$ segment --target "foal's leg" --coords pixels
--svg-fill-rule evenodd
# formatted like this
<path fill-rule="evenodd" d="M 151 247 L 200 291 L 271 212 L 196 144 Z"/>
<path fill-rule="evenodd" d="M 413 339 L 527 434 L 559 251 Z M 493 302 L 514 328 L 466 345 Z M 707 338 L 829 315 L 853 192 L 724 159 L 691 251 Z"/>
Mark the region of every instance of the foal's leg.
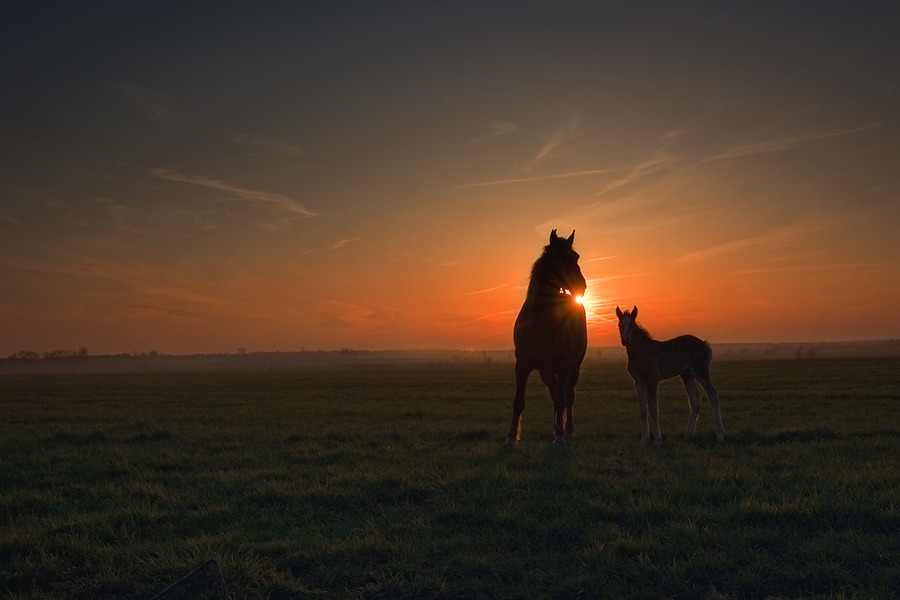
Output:
<path fill-rule="evenodd" d="M 642 431 L 641 432 L 641 443 L 646 444 L 650 441 L 649 416 L 648 404 L 649 386 L 647 383 L 635 380 L 635 387 L 637 392 Z"/>
<path fill-rule="evenodd" d="M 694 375 L 689 371 L 681 375 L 681 379 L 689 399 L 690 412 L 689 419 L 685 435 L 686 438 L 692 438 L 695 434 L 696 425 L 701 404 L 701 399 Z"/>
<path fill-rule="evenodd" d="M 527 381 L 531 369 L 519 362 L 516 362 L 516 393 L 513 405 L 513 412 L 512 419 L 506 442 L 508 444 L 520 441 L 521 437 L 521 418 L 525 405 L 525 393 Z"/>
<path fill-rule="evenodd" d="M 720 442 L 724 440 L 724 427 L 721 415 L 718 395 L 716 390 L 708 376 L 698 379 L 706 392 L 713 410 L 716 423 L 716 436 L 718 441 Z"/>
<path fill-rule="evenodd" d="M 659 420 L 658 393 L 658 383 L 655 382 L 651 384 L 648 384 L 647 388 L 649 415 L 653 425 L 655 439 L 654 443 L 659 445 L 662 441 L 662 435 Z"/>
<path fill-rule="evenodd" d="M 565 431 L 565 401 L 564 394 L 559 376 L 555 372 L 548 370 L 541 370 L 540 375 L 550 392 L 554 407 L 554 414 L 555 418 L 554 425 L 554 433 L 557 440 L 563 438 Z"/>

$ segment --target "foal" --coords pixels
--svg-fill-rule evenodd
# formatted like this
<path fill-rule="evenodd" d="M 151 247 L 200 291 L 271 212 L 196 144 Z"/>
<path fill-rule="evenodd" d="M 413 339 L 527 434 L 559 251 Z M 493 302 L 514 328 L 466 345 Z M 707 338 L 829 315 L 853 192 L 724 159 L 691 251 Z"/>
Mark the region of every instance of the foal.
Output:
<path fill-rule="evenodd" d="M 724 428 L 721 416 L 717 392 L 710 379 L 709 370 L 712 354 L 708 343 L 692 335 L 684 335 L 665 341 L 654 340 L 645 329 L 636 322 L 638 310 L 635 306 L 631 312 L 622 312 L 617 306 L 618 326 L 622 345 L 626 348 L 628 360 L 627 370 L 634 380 L 638 397 L 642 426 L 641 441 L 646 444 L 650 439 L 650 421 L 653 422 L 655 443 L 661 443 L 662 437 L 658 416 L 657 390 L 659 381 L 679 376 L 689 397 L 690 413 L 685 438 L 694 437 L 701 399 L 697 386 L 698 382 L 705 390 L 713 409 L 716 422 L 716 438 L 721 442 L 724 438 Z"/>

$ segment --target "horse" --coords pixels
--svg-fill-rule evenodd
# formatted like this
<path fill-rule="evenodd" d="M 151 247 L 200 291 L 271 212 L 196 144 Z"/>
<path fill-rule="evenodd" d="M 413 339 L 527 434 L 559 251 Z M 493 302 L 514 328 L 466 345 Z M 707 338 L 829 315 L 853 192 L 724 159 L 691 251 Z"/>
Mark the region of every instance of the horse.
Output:
<path fill-rule="evenodd" d="M 618 327 L 622 345 L 626 348 L 628 361 L 626 369 L 633 379 L 638 397 L 642 425 L 641 442 L 647 444 L 651 438 L 648 417 L 653 422 L 655 444 L 661 443 L 662 437 L 658 416 L 657 388 L 660 381 L 679 376 L 689 398 L 690 414 L 685 436 L 688 440 L 694 436 L 701 402 L 697 382 L 703 387 L 713 409 L 716 422 L 716 437 L 719 442 L 724 441 L 724 430 L 717 392 L 710 379 L 711 347 L 707 342 L 692 335 L 684 335 L 665 341 L 654 340 L 646 330 L 636 322 L 638 311 L 636 305 L 631 312 L 622 312 L 617 306 Z"/>
<path fill-rule="evenodd" d="M 567 238 L 558 237 L 554 228 L 541 255 L 533 265 L 524 303 L 516 319 L 513 332 L 516 361 L 515 369 L 516 387 L 512 419 L 507 439 L 508 444 L 521 440 L 521 417 L 524 409 L 526 384 L 531 372 L 536 369 L 549 390 L 554 407 L 555 418 L 554 429 L 556 440 L 562 440 L 574 434 L 573 414 L 574 390 L 587 346 L 587 330 L 585 309 L 578 301 L 588 287 L 578 264 L 579 255 L 573 250 L 574 232 Z"/>

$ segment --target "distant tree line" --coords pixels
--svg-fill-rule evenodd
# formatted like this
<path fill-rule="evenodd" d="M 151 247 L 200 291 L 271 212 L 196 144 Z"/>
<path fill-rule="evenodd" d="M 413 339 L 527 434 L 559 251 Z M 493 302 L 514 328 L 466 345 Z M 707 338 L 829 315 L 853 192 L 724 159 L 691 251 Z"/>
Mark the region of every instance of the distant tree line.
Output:
<path fill-rule="evenodd" d="M 7 357 L 8 359 L 29 360 L 49 360 L 56 359 L 85 358 L 91 356 L 87 347 L 82 347 L 77 350 L 58 350 L 40 353 L 33 351 L 28 351 L 24 350 L 12 353 Z M 141 352 L 135 351 L 131 353 L 123 353 L 115 355 L 105 355 L 106 357 L 113 356 L 117 357 L 140 358 L 156 358 L 163 355 L 155 350 L 145 352 Z"/>
<path fill-rule="evenodd" d="M 86 347 L 82 347 L 77 350 L 58 350 L 40 353 L 32 351 L 21 351 L 10 354 L 8 358 L 13 359 L 35 360 L 42 359 L 78 358 L 89 357 L 89 352 Z"/>

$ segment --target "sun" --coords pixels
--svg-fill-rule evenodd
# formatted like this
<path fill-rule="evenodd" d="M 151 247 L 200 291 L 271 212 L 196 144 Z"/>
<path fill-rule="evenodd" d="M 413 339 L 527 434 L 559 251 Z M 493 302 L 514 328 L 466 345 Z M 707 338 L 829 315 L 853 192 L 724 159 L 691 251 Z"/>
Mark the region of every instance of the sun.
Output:
<path fill-rule="evenodd" d="M 588 293 L 578 296 L 574 296 L 574 301 L 584 308 L 587 317 L 589 321 L 594 319 L 597 315 L 597 310 L 602 308 L 604 305 L 603 299 L 594 294 Z"/>

